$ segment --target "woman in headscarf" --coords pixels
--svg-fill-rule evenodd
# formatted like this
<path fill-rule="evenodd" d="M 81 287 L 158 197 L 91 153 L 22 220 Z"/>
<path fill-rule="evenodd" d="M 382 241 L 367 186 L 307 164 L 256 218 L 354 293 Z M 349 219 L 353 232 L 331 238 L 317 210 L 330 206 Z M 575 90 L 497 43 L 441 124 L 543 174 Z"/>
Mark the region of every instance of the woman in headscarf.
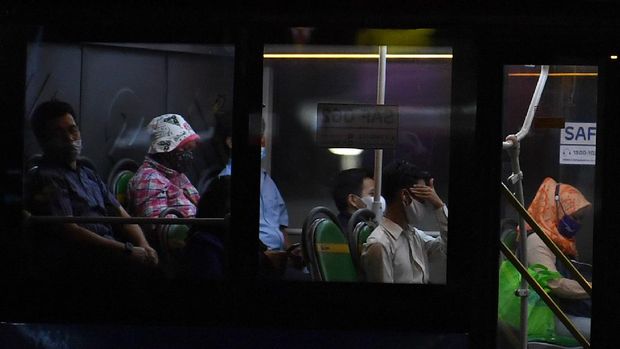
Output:
<path fill-rule="evenodd" d="M 540 186 L 530 206 L 528 211 L 545 233 L 569 259 L 576 259 L 578 255 L 575 236 L 581 226 L 581 221 L 585 212 L 591 207 L 591 203 L 585 198 L 581 192 L 571 185 L 556 182 L 553 178 L 546 177 Z M 570 278 L 570 274 L 537 234 L 532 232 L 531 227 L 527 226 L 528 233 L 527 242 L 527 257 L 528 265 L 542 264 L 552 271 L 559 271 L 563 277 L 549 282 L 550 292 L 570 319 L 585 337 L 590 338 L 590 297 L 577 281 Z M 571 336 L 567 329 L 556 319 L 556 328 L 559 334 Z"/>

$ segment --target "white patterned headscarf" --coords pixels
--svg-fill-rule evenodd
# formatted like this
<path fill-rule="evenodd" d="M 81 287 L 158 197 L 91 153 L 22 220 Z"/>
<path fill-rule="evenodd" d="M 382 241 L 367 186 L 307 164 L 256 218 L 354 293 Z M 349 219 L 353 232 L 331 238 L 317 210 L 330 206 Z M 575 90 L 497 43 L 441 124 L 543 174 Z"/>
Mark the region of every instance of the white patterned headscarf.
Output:
<path fill-rule="evenodd" d="M 148 129 L 151 135 L 151 144 L 148 151 L 149 154 L 170 152 L 176 148 L 185 144 L 193 140 L 198 140 L 199 137 L 181 115 L 175 114 L 165 114 L 156 117 L 147 125 Z"/>

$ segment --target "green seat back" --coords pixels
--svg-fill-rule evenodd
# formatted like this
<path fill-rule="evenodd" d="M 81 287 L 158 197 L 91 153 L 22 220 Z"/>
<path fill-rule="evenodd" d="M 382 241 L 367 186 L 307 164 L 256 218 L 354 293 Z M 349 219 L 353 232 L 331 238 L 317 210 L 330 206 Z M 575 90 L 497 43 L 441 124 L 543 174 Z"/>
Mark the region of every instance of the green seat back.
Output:
<path fill-rule="evenodd" d="M 368 224 L 364 224 L 357 232 L 357 243 L 358 253 L 361 253 L 363 246 L 363 245 L 367 240 L 369 236 L 372 232 L 373 230 Z"/>
<path fill-rule="evenodd" d="M 116 198 L 123 207 L 127 207 L 127 197 L 128 185 L 129 181 L 133 178 L 134 174 L 133 171 L 125 170 L 116 175 L 113 185 L 114 190 L 114 194 Z"/>
<path fill-rule="evenodd" d="M 185 241 L 187 238 L 190 230 L 189 226 L 180 224 L 173 224 L 168 226 L 167 232 L 167 247 L 171 250 L 176 250 L 184 247 Z"/>
<path fill-rule="evenodd" d="M 344 235 L 336 223 L 328 219 L 323 219 L 316 225 L 316 229 L 314 235 L 314 244 L 318 267 L 323 281 L 357 281 L 357 273 L 353 263 L 348 244 Z"/>

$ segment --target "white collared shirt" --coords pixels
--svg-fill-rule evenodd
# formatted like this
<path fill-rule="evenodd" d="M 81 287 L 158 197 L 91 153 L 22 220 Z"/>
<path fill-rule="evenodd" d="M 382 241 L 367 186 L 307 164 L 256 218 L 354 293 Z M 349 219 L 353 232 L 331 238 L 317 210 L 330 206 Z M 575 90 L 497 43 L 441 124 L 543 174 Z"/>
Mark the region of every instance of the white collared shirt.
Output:
<path fill-rule="evenodd" d="M 385 217 L 382 222 L 371 234 L 364 245 L 362 256 L 362 263 L 367 281 L 372 282 L 397 283 L 415 283 L 426 284 L 429 280 L 429 256 L 446 258 L 447 232 L 447 209 L 445 205 L 434 212 L 440 227 L 440 236 L 435 238 L 410 225 L 405 231 L 396 223 Z"/>

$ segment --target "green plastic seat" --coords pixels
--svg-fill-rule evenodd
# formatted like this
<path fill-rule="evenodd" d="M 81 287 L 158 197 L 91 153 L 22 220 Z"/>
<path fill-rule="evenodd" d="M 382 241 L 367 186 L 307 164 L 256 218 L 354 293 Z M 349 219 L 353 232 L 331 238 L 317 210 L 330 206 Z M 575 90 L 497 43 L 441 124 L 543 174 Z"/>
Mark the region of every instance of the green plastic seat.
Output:
<path fill-rule="evenodd" d="M 362 248 L 363 248 L 363 244 L 366 243 L 367 239 L 374 229 L 369 225 L 365 223 L 360 223 L 358 228 L 355 232 L 357 236 L 357 249 L 358 255 L 361 254 Z"/>
<path fill-rule="evenodd" d="M 118 173 L 115 177 L 113 181 L 113 193 L 118 201 L 123 207 L 127 207 L 128 201 L 127 197 L 128 189 L 128 185 L 130 181 L 134 176 L 134 172 L 127 170 L 125 170 Z"/>
<path fill-rule="evenodd" d="M 316 226 L 314 234 L 314 244 L 318 268 L 320 272 L 322 281 L 357 281 L 357 272 L 350 254 L 348 243 L 344 235 L 336 223 L 328 219 L 322 219 Z"/>
<path fill-rule="evenodd" d="M 174 254 L 185 246 L 185 241 L 189 235 L 190 226 L 177 224 L 167 225 L 166 234 L 166 246 L 170 253 Z"/>
<path fill-rule="evenodd" d="M 128 197 L 128 184 L 138 170 L 139 166 L 133 159 L 125 158 L 118 161 L 112 168 L 109 173 L 107 180 L 107 184 L 109 189 L 122 206 L 129 212 L 131 213 Z"/>
<path fill-rule="evenodd" d="M 353 262 L 348 243 L 347 238 L 338 225 L 338 220 L 334 214 L 326 207 L 316 207 L 310 211 L 305 220 L 302 229 L 301 244 L 304 260 L 308 264 L 313 280 L 318 281 L 357 281 L 357 273 Z"/>
<path fill-rule="evenodd" d="M 363 276 L 364 274 L 361 267 L 361 254 L 364 244 L 369 236 L 377 225 L 378 224 L 374 221 L 375 215 L 370 209 L 365 208 L 355 211 L 349 220 L 348 225 L 347 237 L 352 258 L 359 275 L 359 280 L 363 282 Z"/>

